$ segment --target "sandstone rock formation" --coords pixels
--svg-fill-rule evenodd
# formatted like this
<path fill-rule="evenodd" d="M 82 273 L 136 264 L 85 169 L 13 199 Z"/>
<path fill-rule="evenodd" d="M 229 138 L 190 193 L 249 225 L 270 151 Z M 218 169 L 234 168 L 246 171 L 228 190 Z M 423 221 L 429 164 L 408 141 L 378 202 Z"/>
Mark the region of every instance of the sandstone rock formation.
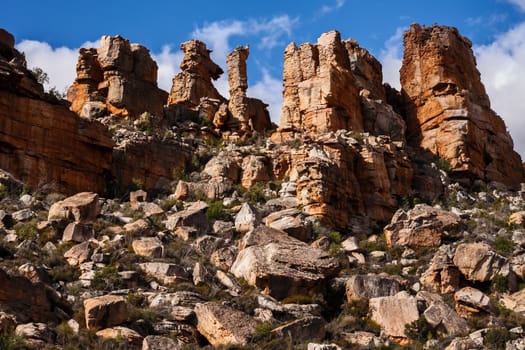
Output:
<path fill-rule="evenodd" d="M 404 35 L 404 56 L 401 71 L 401 84 L 407 99 L 405 107 L 408 126 L 407 136 L 410 143 L 420 147 L 449 162 L 453 173 L 461 178 L 500 182 L 512 187 L 519 187 L 519 183 L 524 180 L 524 174 L 519 155 L 513 151 L 513 144 L 503 121 L 490 107 L 490 103 L 479 75 L 469 40 L 461 36 L 455 28 L 443 26 L 421 27 L 415 23 Z"/>
<path fill-rule="evenodd" d="M 338 272 L 339 265 L 335 259 L 329 257 L 326 252 L 311 247 L 305 243 L 287 235 L 283 232 L 264 226 L 260 226 L 245 236 L 243 247 L 231 268 L 231 272 L 237 277 L 245 279 L 249 284 L 258 287 L 274 297 L 282 299 L 289 295 L 306 292 L 312 293 L 328 278 Z"/>
<path fill-rule="evenodd" d="M 359 92 L 354 76 L 351 72 L 350 63 L 345 45 L 338 32 L 333 31 L 322 34 L 315 45 L 306 43 L 298 47 L 294 42 L 285 49 L 283 80 L 284 89 L 280 128 L 284 130 L 290 129 L 310 133 L 317 133 L 342 129 L 350 129 L 358 132 L 363 131 L 362 115 L 360 111 Z"/>
<path fill-rule="evenodd" d="M 102 36 L 99 49 L 87 48 L 80 49 L 77 67 L 77 76 L 73 84 L 68 91 L 68 99 L 71 103 L 71 110 L 86 118 L 103 116 L 105 111 L 124 117 L 137 118 L 144 111 L 161 118 L 163 114 L 163 108 L 169 94 L 157 87 L 157 65 L 144 46 L 137 44 L 130 44 L 128 40 L 118 36 Z"/>
<path fill-rule="evenodd" d="M 199 330 L 213 346 L 217 346 L 231 344 L 246 345 L 254 334 L 257 323 L 253 318 L 246 314 L 237 310 L 211 302 L 206 303 L 196 304 L 195 311 L 197 318 L 197 327 Z"/>
<path fill-rule="evenodd" d="M 380 297 L 370 299 L 369 304 L 371 315 L 371 319 L 381 326 L 382 329 L 388 336 L 396 338 L 406 338 L 405 325 L 409 324 L 418 319 L 419 315 L 416 298 L 403 291 L 393 296 Z"/>
<path fill-rule="evenodd" d="M 0 149 L 0 168 L 8 170 L 16 177 L 35 188 L 46 186 L 69 193 L 82 189 L 87 190 L 104 191 L 111 166 L 111 150 L 113 142 L 103 126 L 95 122 L 86 121 L 79 118 L 56 100 L 44 94 L 43 88 L 27 69 L 24 57 L 13 46 L 14 39 L 3 41 L 0 45 L 1 50 L 0 63 L 0 137 L 2 145 Z M 7 38 L 12 39 L 12 36 L 5 34 Z"/>
<path fill-rule="evenodd" d="M 263 131 L 271 129 L 272 127 L 269 115 L 266 109 L 267 105 L 260 100 L 247 97 L 247 93 L 248 83 L 247 78 L 246 63 L 249 53 L 249 47 L 245 47 L 239 46 L 230 53 L 227 57 L 228 77 L 230 97 L 228 104 L 228 108 L 232 116 L 231 121 L 227 123 L 227 130 L 239 130 L 241 134 L 250 133 L 253 131 Z"/>

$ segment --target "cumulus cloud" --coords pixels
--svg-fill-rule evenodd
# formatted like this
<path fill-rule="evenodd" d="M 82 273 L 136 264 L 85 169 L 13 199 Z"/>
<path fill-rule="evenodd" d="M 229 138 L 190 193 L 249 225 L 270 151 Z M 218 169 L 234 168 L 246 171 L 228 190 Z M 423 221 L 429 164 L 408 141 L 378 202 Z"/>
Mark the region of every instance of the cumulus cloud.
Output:
<path fill-rule="evenodd" d="M 27 60 L 28 68 L 38 67 L 48 74 L 49 79 L 49 83 L 45 84 L 45 88 L 48 89 L 55 86 L 59 92 L 65 92 L 70 84 L 72 84 L 76 76 L 76 66 L 78 55 L 78 48 L 70 48 L 64 47 L 54 48 L 45 42 L 30 40 L 24 40 L 15 46 L 19 51 L 24 52 Z M 98 47 L 99 41 L 87 42 L 81 45 L 81 47 Z"/>
<path fill-rule="evenodd" d="M 282 81 L 273 77 L 269 74 L 268 70 L 263 68 L 262 71 L 263 75 L 261 80 L 257 82 L 253 85 L 249 87 L 248 91 L 248 95 L 260 99 L 269 105 L 268 109 L 271 117 L 272 121 L 278 125 L 279 121 L 282 103 Z"/>
<path fill-rule="evenodd" d="M 381 61 L 383 69 L 383 81 L 389 83 L 393 87 L 400 90 L 400 75 L 399 71 L 402 63 L 403 35 L 403 31 L 407 28 L 399 27 L 393 35 L 385 42 L 384 47 L 380 52 L 379 59 Z"/>
<path fill-rule="evenodd" d="M 523 63 L 525 59 L 525 23 L 522 23 L 497 37 L 492 44 L 473 47 L 477 57 L 478 67 L 481 73 L 482 80 L 491 99 L 492 108 L 504 119 L 514 141 L 516 150 L 524 157 L 525 153 L 525 123 L 523 101 L 525 94 L 525 67 Z M 521 3 L 525 6 L 525 1 L 513 1 L 517 3 Z"/>
<path fill-rule="evenodd" d="M 325 14 L 331 12 L 340 8 L 345 4 L 346 0 L 336 0 L 334 4 L 332 5 L 325 5 L 321 7 L 321 13 Z"/>

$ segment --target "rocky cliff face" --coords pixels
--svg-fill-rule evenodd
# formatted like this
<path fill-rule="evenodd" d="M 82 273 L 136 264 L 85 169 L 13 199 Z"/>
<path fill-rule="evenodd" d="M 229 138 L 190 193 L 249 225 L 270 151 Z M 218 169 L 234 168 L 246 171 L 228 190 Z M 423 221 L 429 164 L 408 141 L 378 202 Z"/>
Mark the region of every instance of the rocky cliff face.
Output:
<path fill-rule="evenodd" d="M 69 193 L 84 188 L 104 192 L 110 174 L 113 142 L 109 134 L 101 124 L 83 119 L 79 117 L 56 99 L 44 93 L 43 88 L 35 79 L 27 69 L 24 57 L 13 47 L 14 39 L 0 42 L 1 53 L 0 64 L 0 168 L 8 170 L 14 175 L 35 188 L 46 186 Z"/>
<path fill-rule="evenodd" d="M 481 179 L 487 181 L 497 181 L 516 188 L 524 178 L 519 155 L 513 151 L 513 144 L 503 121 L 490 107 L 489 99 L 481 82 L 469 40 L 461 36 L 455 28 L 442 26 L 422 27 L 418 25 L 413 25 L 404 35 L 404 56 L 401 71 L 401 81 L 403 92 L 407 96 L 406 117 L 408 125 L 408 140 L 411 144 L 420 147 L 449 162 L 453 171 L 457 176 L 469 179 Z"/>
<path fill-rule="evenodd" d="M 102 36 L 99 49 L 80 49 L 77 67 L 77 76 L 73 84 L 68 91 L 67 97 L 71 104 L 71 109 L 82 117 L 99 117 L 109 113 L 125 117 L 136 118 L 145 111 L 159 117 L 163 116 L 163 107 L 166 103 L 168 94 L 157 87 L 157 65 L 144 46 L 137 44 L 130 44 L 128 40 L 118 36 Z"/>

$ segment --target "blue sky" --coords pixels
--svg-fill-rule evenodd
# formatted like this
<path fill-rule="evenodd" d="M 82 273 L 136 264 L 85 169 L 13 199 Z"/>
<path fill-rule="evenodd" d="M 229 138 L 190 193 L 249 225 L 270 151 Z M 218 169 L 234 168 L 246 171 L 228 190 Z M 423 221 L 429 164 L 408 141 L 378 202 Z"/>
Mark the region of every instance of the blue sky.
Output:
<path fill-rule="evenodd" d="M 159 85 L 168 91 L 181 59 L 180 43 L 191 38 L 200 38 L 214 51 L 212 55 L 215 61 L 225 68 L 225 55 L 238 45 L 250 45 L 250 56 L 248 60 L 249 94 L 261 98 L 270 105 L 272 119 L 278 123 L 282 88 L 281 79 L 284 47 L 290 42 L 315 42 L 321 33 L 333 29 L 339 30 L 344 38 L 353 37 L 383 63 L 385 80 L 398 87 L 398 72 L 402 55 L 402 31 L 414 22 L 427 25 L 437 23 L 456 27 L 473 42 L 479 69 L 495 110 L 503 117 L 515 141 L 515 147 L 525 156 L 525 119 L 522 114 L 525 91 L 525 0 L 450 0 L 432 1 L 352 0 L 254 1 L 151 1 L 147 3 L 130 1 L 29 1 L 11 1 L 3 4 L 3 17 L 0 26 L 14 34 L 20 50 L 26 52 L 29 66 L 41 66 L 50 76 L 50 86 L 55 86 L 62 92 L 74 80 L 78 47 L 96 45 L 101 35 L 119 35 L 148 47 L 159 66 Z M 227 95 L 226 76 L 215 84 L 223 94 Z"/>

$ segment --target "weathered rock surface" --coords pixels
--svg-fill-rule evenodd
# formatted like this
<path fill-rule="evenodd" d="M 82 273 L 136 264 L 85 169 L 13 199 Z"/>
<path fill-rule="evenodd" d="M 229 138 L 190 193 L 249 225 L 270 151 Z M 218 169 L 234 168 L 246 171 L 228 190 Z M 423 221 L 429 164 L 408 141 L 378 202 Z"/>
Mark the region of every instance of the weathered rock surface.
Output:
<path fill-rule="evenodd" d="M 393 296 L 373 298 L 369 300 L 369 308 L 371 312 L 371 319 L 381 326 L 386 335 L 396 338 L 406 338 L 405 325 L 417 320 L 419 317 L 416 298 L 410 296 L 405 292 L 401 292 Z"/>
<path fill-rule="evenodd" d="M 249 47 L 238 46 L 227 56 L 228 78 L 230 93 L 230 99 L 228 103 L 228 108 L 231 114 L 231 118 L 224 123 L 227 130 L 237 130 L 242 134 L 250 133 L 254 131 L 262 132 L 271 129 L 272 126 L 268 111 L 266 109 L 267 105 L 257 99 L 247 97 L 248 79 L 247 81 L 246 63 L 249 53 Z"/>
<path fill-rule="evenodd" d="M 442 298 L 439 294 L 435 294 L 424 291 L 422 291 L 417 294 L 416 298 L 424 302 L 426 308 L 423 313 L 426 321 L 434 328 L 448 336 L 456 336 L 468 332 L 469 328 L 466 320 L 459 316 Z"/>
<path fill-rule="evenodd" d="M 422 27 L 414 23 L 404 35 L 404 56 L 401 71 L 401 85 L 407 98 L 406 105 L 408 130 L 407 135 L 409 142 L 424 149 L 449 162 L 453 172 L 459 177 L 469 179 L 481 179 L 487 181 L 497 181 L 518 189 L 525 176 L 520 157 L 513 149 L 513 143 L 503 121 L 490 107 L 490 103 L 476 66 L 475 59 L 471 48 L 472 44 L 469 40 L 461 36 L 455 28 L 443 26 Z"/>
<path fill-rule="evenodd" d="M 195 305 L 195 311 L 197 318 L 197 328 L 202 335 L 214 346 L 233 344 L 246 345 L 254 334 L 257 323 L 252 317 L 242 312 L 232 308 L 214 303 L 209 302 Z"/>
<path fill-rule="evenodd" d="M 454 251 L 450 245 L 442 245 L 431 259 L 429 267 L 421 276 L 420 280 L 423 285 L 433 291 L 445 294 L 452 293 L 458 289 L 461 275 L 457 266 L 453 264 Z"/>
<path fill-rule="evenodd" d="M 384 233 L 388 246 L 408 246 L 414 248 L 439 246 L 443 235 L 445 231 L 452 230 L 458 227 L 460 219 L 457 215 L 444 210 L 434 208 L 425 204 L 419 204 L 407 212 L 401 209 L 397 211 L 389 225 L 384 228 Z"/>
<path fill-rule="evenodd" d="M 180 48 L 184 52 L 184 56 L 180 66 L 181 70 L 173 79 L 173 85 L 168 100 L 168 104 L 173 104 L 182 103 L 192 107 L 198 107 L 201 101 L 201 98 L 206 97 L 224 102 L 225 100 L 214 87 L 212 81 L 218 79 L 223 72 L 221 68 L 211 60 L 210 55 L 211 50 L 208 50 L 206 46 L 203 42 L 196 40 L 191 40 L 181 44 Z"/>
<path fill-rule="evenodd" d="M 309 316 L 288 323 L 273 329 L 270 333 L 280 338 L 290 337 L 299 342 L 304 342 L 309 340 L 322 339 L 324 338 L 326 331 L 325 329 L 326 323 L 321 317 L 313 316 Z"/>
<path fill-rule="evenodd" d="M 289 295 L 302 293 L 306 291 L 311 292 L 320 287 L 324 281 L 338 272 L 340 264 L 334 259 L 329 257 L 326 252 L 311 247 L 305 243 L 287 235 L 283 232 L 264 226 L 259 226 L 246 237 L 244 244 L 231 268 L 231 272 L 238 278 L 244 278 L 249 284 L 257 287 L 275 297 L 281 299 Z"/>
<path fill-rule="evenodd" d="M 136 331 L 126 327 L 120 326 L 114 326 L 116 327 L 106 328 L 96 332 L 97 336 L 103 339 L 116 339 L 121 340 L 125 342 L 128 348 L 134 349 L 139 348 L 143 341 L 143 337 Z"/>
<path fill-rule="evenodd" d="M 127 302 L 123 297 L 111 295 L 105 295 L 103 296 L 97 297 L 84 300 L 85 317 L 86 327 L 90 329 L 110 327 L 121 324 L 127 320 L 128 316 Z"/>
<path fill-rule="evenodd" d="M 73 221 L 77 223 L 88 223 L 94 221 L 99 214 L 101 209 L 98 194 L 91 192 L 81 192 L 60 201 L 54 203 L 49 210 L 48 215 L 48 221 L 61 220 Z"/>
<path fill-rule="evenodd" d="M 132 247 L 135 254 L 149 258 L 162 258 L 165 252 L 164 247 L 161 241 L 156 237 L 144 237 L 139 239 L 132 242 Z"/>
<path fill-rule="evenodd" d="M 491 301 L 489 297 L 478 289 L 471 287 L 464 287 L 456 292 L 454 295 L 454 298 L 456 310 L 461 316 L 468 317 L 474 314 L 477 314 L 481 312 L 489 313 L 493 306 Z"/>
<path fill-rule="evenodd" d="M 0 151 L 0 168 L 8 170 L 15 176 L 34 188 L 46 185 L 56 190 L 71 193 L 81 190 L 90 190 L 101 192 L 106 188 L 106 178 L 111 166 L 111 150 L 113 143 L 109 134 L 101 124 L 84 120 L 78 117 L 65 106 L 44 94 L 43 88 L 27 69 L 25 59 L 13 46 L 2 46 L 3 54 L 0 58 L 0 136 L 3 145 Z"/>
<path fill-rule="evenodd" d="M 170 338 L 161 336 L 156 336 L 152 335 L 144 338 L 142 345 L 142 350 L 169 350 L 167 349 L 175 350 L 179 350 L 183 348 L 174 340 Z"/>
<path fill-rule="evenodd" d="M 349 302 L 353 300 L 366 299 L 396 295 L 403 288 L 398 278 L 393 277 L 386 275 L 372 275 L 355 275 L 350 277 L 345 284 L 346 290 L 346 295 Z"/>
<path fill-rule="evenodd" d="M 104 110 L 110 113 L 124 117 L 137 118 L 142 112 L 147 112 L 158 117 L 163 117 L 163 107 L 167 100 L 169 94 L 157 87 L 157 65 L 144 46 L 137 44 L 130 44 L 128 40 L 118 36 L 113 37 L 103 36 L 100 40 L 100 47 L 96 49 L 80 48 L 77 66 L 77 77 L 68 92 L 68 99 L 71 103 L 71 110 L 83 117 L 91 118 L 105 115 Z"/>
<path fill-rule="evenodd" d="M 54 312 L 54 301 L 50 297 L 52 293 L 47 293 L 44 284 L 40 283 L 32 283 L 28 278 L 16 276 L 11 276 L 2 269 L 0 269 L 0 310 L 14 314 L 18 322 L 55 322 L 60 320 Z"/>
<path fill-rule="evenodd" d="M 467 280 L 474 281 L 484 282 L 492 280 L 497 274 L 508 275 L 510 267 L 506 258 L 494 252 L 490 246 L 486 243 L 463 243 L 457 246 L 453 261 L 454 263 Z"/>

